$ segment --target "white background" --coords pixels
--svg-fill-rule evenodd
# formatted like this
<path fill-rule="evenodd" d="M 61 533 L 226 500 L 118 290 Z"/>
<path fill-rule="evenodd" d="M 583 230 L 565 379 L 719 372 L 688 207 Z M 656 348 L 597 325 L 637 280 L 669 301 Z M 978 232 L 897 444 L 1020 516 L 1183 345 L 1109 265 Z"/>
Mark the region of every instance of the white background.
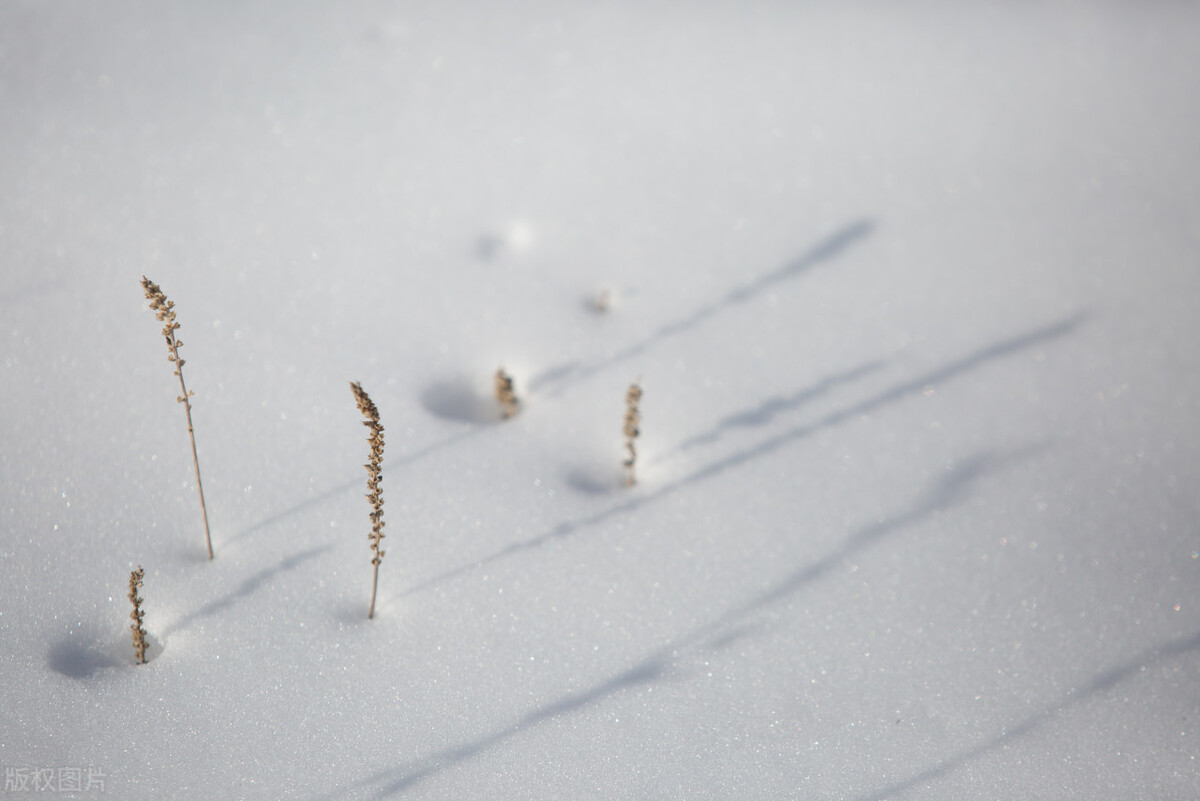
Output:
<path fill-rule="evenodd" d="M 1200 796 L 1200 533 L 1198 527 L 1200 160 L 1200 10 L 1191 3 L 673 2 L 46 4 L 18 0 L 0 8 L 0 762 L 12 772 L 75 766 L 103 771 L 108 795 L 123 798 L 469 798 L 1190 799 Z M 217 559 L 207 562 L 186 429 L 164 344 L 138 284 L 145 273 L 176 302 Z M 372 394 L 386 427 L 384 558 L 377 617 L 365 620 L 370 584 L 364 436 L 348 381 Z M 636 378 L 644 388 L 638 486 L 621 487 L 623 394 Z M 142 564 L 152 662 L 134 667 L 128 628 L 127 574 Z M 501 423 L 490 399 L 491 375 L 502 364 L 514 375 L 523 411 Z"/>

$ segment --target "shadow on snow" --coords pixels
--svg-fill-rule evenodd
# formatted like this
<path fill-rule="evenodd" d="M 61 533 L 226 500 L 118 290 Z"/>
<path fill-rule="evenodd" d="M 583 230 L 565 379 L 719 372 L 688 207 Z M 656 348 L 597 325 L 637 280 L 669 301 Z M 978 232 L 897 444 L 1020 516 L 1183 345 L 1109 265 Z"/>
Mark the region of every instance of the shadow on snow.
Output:
<path fill-rule="evenodd" d="M 276 564 L 263 569 L 242 581 L 240 585 L 231 592 L 178 619 L 163 632 L 164 640 L 176 632 L 186 628 L 202 618 L 211 616 L 231 607 L 240 600 L 249 596 L 266 585 L 277 576 L 293 569 L 305 562 L 331 549 L 331 544 L 321 547 L 313 548 L 288 557 Z"/>
<path fill-rule="evenodd" d="M 828 574 L 849 555 L 917 523 L 922 519 L 960 503 L 968 497 L 970 488 L 986 474 L 1027 456 L 1031 448 L 999 457 L 981 453 L 965 460 L 959 468 L 943 476 L 907 509 L 881 522 L 865 527 L 846 539 L 842 545 L 816 562 L 793 573 L 758 595 L 729 610 L 718 618 L 657 649 L 629 669 L 586 690 L 570 694 L 528 713 L 509 725 L 470 741 L 365 779 L 355 786 L 378 786 L 375 797 L 386 797 L 410 788 L 424 779 L 462 763 L 545 721 L 571 713 L 629 690 L 668 679 L 689 654 L 701 648 L 719 648 L 728 640 L 743 635 L 748 628 L 744 621 L 764 607 L 795 594 Z"/>
<path fill-rule="evenodd" d="M 846 226 L 820 242 L 798 258 L 750 283 L 731 289 L 722 299 L 698 308 L 689 315 L 665 324 L 645 339 L 604 360 L 588 365 L 575 362 L 550 368 L 529 381 L 529 392 L 547 392 L 552 394 L 564 385 L 581 380 L 640 355 L 665 340 L 691 330 L 713 317 L 747 302 L 776 284 L 792 279 L 820 264 L 838 257 L 847 249 L 872 233 L 876 224 L 869 220 L 858 220 Z"/>
<path fill-rule="evenodd" d="M 686 317 L 664 325 L 648 339 L 623 351 L 609 360 L 588 366 L 578 361 L 550 368 L 530 380 L 529 389 L 534 392 L 584 378 L 637 355 L 663 340 L 691 329 L 720 312 L 744 303 L 775 284 L 791 279 L 825 261 L 831 260 L 858 241 L 870 235 L 876 225 L 871 220 L 860 220 L 846 226 L 816 245 L 800 257 L 748 284 L 730 290 L 722 300 L 702 307 Z M 480 396 L 467 379 L 460 377 L 436 383 L 426 388 L 421 397 L 422 406 L 435 417 L 473 424 L 470 428 L 447 437 L 399 459 L 385 461 L 385 472 L 451 446 L 482 432 L 501 419 L 493 398 Z M 257 522 L 242 531 L 225 544 L 232 543 L 294 515 L 317 506 L 323 502 L 364 483 L 353 481 L 335 487 Z M 782 400 L 783 404 L 798 405 L 828 390 L 833 384 L 851 380 L 876 368 L 874 364 L 862 366 L 858 375 L 852 371 L 827 379 L 830 385 L 813 387 L 808 396 Z M 591 491 L 595 489 L 589 481 L 581 481 L 580 488 Z M 761 414 L 770 414 L 772 410 L 763 410 Z M 729 425 L 739 425 L 738 421 L 730 421 Z M 691 447 L 686 442 L 681 448 Z"/>
<path fill-rule="evenodd" d="M 568 714 L 626 691 L 665 679 L 690 648 L 719 649 L 752 630 L 746 619 L 768 606 L 784 601 L 833 572 L 848 557 L 961 502 L 982 477 L 1037 450 L 1035 446 L 1004 455 L 977 454 L 961 462 L 958 468 L 944 475 L 906 509 L 885 520 L 857 530 L 824 557 L 797 570 L 708 623 L 658 649 L 627 670 L 584 691 L 570 694 L 528 713 L 507 726 L 460 745 L 364 779 L 357 787 L 376 786 L 378 798 L 398 793 L 431 776 L 462 763 L 547 720 Z M 580 521 L 563 523 L 538 538 L 504 548 L 486 559 L 427 582 L 409 593 L 457 576 L 489 562 L 567 535 L 693 484 L 718 475 L 794 441 L 905 398 L 931 384 L 948 381 L 986 363 L 1072 332 L 1086 316 L 1077 314 L 1056 323 L 992 344 L 908 381 L 904 381 L 843 410 L 833 412 L 815 423 L 799 426 L 700 469 L 645 496 L 631 499 Z M 1011 738 L 1031 730 L 1070 704 L 1078 703 L 1078 696 L 959 756 L 869 798 L 880 799 L 941 775 Z M 1134 673 L 1145 660 L 1140 659 L 1099 675 L 1085 690 L 1086 694 L 1103 691 Z M 1200 645 L 1200 634 L 1158 650 L 1156 659 L 1184 652 Z"/>
<path fill-rule="evenodd" d="M 1132 659 L 1099 673 L 1087 684 L 1079 689 L 1072 688 L 1057 702 L 1011 727 L 1007 727 L 991 738 L 908 778 L 875 792 L 859 797 L 855 801 L 885 801 L 925 784 L 934 781 L 979 758 L 1006 745 L 1011 741 L 1030 733 L 1049 721 L 1093 696 L 1106 692 L 1132 676 L 1139 674 L 1147 667 L 1200 649 L 1200 631 L 1189 636 L 1178 638 L 1163 645 L 1143 651 Z"/>
<path fill-rule="evenodd" d="M 624 501 L 581 519 L 563 522 L 539 536 L 509 545 L 482 559 L 439 575 L 409 589 L 402 595 L 411 595 L 518 553 L 540 547 L 554 540 L 567 538 L 585 529 L 701 482 L 716 477 L 797 441 L 846 422 L 922 391 L 929 386 L 943 383 L 967 373 L 987 363 L 1071 333 L 1087 316 L 1083 313 L 1078 313 L 1063 320 L 987 346 L 940 367 L 894 385 L 864 400 L 829 414 L 813 423 L 798 426 L 704 466 L 677 480 L 665 484 L 646 494 L 636 494 Z"/>

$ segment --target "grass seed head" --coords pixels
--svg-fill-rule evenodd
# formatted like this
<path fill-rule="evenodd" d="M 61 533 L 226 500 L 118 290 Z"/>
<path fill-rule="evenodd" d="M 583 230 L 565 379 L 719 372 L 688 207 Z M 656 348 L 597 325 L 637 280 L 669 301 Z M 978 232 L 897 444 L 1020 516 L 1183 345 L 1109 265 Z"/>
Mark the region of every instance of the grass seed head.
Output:
<path fill-rule="evenodd" d="M 351 387 L 357 406 L 364 418 L 362 424 L 369 429 L 368 441 L 369 447 L 368 461 L 364 466 L 368 474 L 366 497 L 371 504 L 370 518 L 372 530 L 368 536 L 372 553 L 371 563 L 373 567 L 373 584 L 368 618 L 373 618 L 378 578 L 378 568 L 386 552 L 380 546 L 384 537 L 383 500 L 381 484 L 382 476 L 382 461 L 384 450 L 384 431 L 376 405 L 358 382 L 352 382 Z"/>
<path fill-rule="evenodd" d="M 130 626 L 137 664 L 147 664 L 146 653 L 148 646 L 146 639 L 147 633 L 143 626 L 144 613 L 141 606 L 145 599 L 138 596 L 138 589 L 141 585 L 144 577 L 144 569 L 139 565 L 130 575 L 128 596 L 133 606 L 133 610 L 130 617 L 133 622 Z"/>
<path fill-rule="evenodd" d="M 518 410 L 520 402 L 515 393 L 513 379 L 507 374 L 503 368 L 499 368 L 495 374 L 494 382 L 496 398 L 501 407 L 502 415 L 505 419 L 512 417 Z"/>

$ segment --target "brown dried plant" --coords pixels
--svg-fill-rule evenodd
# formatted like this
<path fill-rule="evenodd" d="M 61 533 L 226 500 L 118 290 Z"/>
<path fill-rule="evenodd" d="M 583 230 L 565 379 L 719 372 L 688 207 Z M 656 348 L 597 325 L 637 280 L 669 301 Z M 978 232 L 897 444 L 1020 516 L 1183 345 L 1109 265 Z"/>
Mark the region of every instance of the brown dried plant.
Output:
<path fill-rule="evenodd" d="M 140 608 L 145 599 L 138 596 L 138 588 L 142 583 L 144 576 L 144 569 L 140 565 L 136 570 L 131 571 L 129 583 L 129 592 L 128 596 L 133 606 L 133 611 L 130 616 L 134 622 L 130 625 L 137 664 L 147 664 L 146 654 L 148 646 L 146 639 L 147 633 L 142 625 L 145 612 Z"/>
<path fill-rule="evenodd" d="M 626 409 L 623 430 L 626 438 L 625 445 L 629 455 L 624 462 L 627 473 L 626 482 L 627 486 L 633 486 L 636 482 L 635 466 L 637 455 L 635 440 L 640 435 L 639 424 L 640 420 L 639 403 L 642 393 L 641 387 L 636 382 L 630 385 L 626 395 Z"/>
<path fill-rule="evenodd" d="M 520 402 L 515 393 L 513 379 L 507 374 L 503 368 L 499 368 L 496 372 L 494 381 L 496 398 L 502 409 L 502 416 L 506 419 L 512 417 L 518 410 Z"/>
<path fill-rule="evenodd" d="M 174 302 L 169 300 L 158 285 L 143 276 L 141 282 L 146 297 L 150 302 L 150 307 L 155 313 L 156 319 L 164 323 L 163 333 L 168 347 L 168 360 L 176 365 L 174 373 L 178 378 L 182 393 L 176 398 L 178 402 L 184 404 L 196 476 L 198 494 L 201 505 L 208 554 L 210 561 L 214 555 L 201 478 L 193 426 L 190 399 L 195 393 L 186 388 L 182 370 L 185 361 L 178 353 L 184 342 L 177 337 L 176 332 L 180 327 L 174 311 Z"/>
<path fill-rule="evenodd" d="M 370 432 L 367 440 L 370 446 L 369 462 L 364 465 L 368 474 L 368 492 L 365 497 L 371 502 L 372 506 L 370 517 L 372 528 L 369 538 L 372 553 L 373 579 L 372 590 L 368 618 L 373 618 L 377 590 L 379 565 L 386 552 L 380 548 L 381 540 L 386 536 L 381 532 L 384 527 L 382 490 L 380 484 L 382 477 L 382 460 L 384 448 L 384 429 L 380 422 L 378 409 L 358 382 L 352 382 L 351 387 L 357 405 L 364 418 L 363 424 Z"/>

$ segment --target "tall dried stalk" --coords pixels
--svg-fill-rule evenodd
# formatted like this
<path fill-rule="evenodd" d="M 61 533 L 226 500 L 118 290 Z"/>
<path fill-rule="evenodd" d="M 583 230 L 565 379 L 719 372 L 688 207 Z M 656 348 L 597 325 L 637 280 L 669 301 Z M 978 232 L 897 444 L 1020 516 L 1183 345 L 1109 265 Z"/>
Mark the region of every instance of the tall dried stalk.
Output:
<path fill-rule="evenodd" d="M 351 387 L 357 405 L 364 418 L 363 425 L 369 429 L 368 442 L 370 446 L 369 462 L 364 465 L 368 474 L 367 486 L 369 491 L 365 497 L 372 503 L 372 511 L 370 517 L 372 528 L 369 538 L 372 553 L 373 579 L 372 590 L 368 618 L 373 618 L 377 590 L 379 565 L 386 552 L 380 548 L 381 540 L 386 536 L 381 532 L 384 527 L 382 490 L 380 484 L 382 477 L 381 467 L 384 448 L 384 429 L 380 422 L 378 409 L 358 382 L 352 382 Z"/>
<path fill-rule="evenodd" d="M 129 590 L 128 596 L 133 606 L 133 611 L 129 617 L 134 621 L 131 625 L 132 637 L 137 663 L 146 664 L 147 660 L 145 654 L 148 647 L 146 640 L 147 633 L 142 625 L 145 612 L 140 608 L 145 599 L 138 596 L 138 588 L 142 583 L 144 576 L 144 569 L 140 566 L 130 573 Z"/>
<path fill-rule="evenodd" d="M 637 457 L 635 442 L 640 433 L 639 426 L 640 419 L 639 402 L 642 395 L 642 388 L 636 382 L 630 385 L 626 395 L 626 409 L 623 429 L 626 439 L 625 445 L 629 455 L 624 462 L 627 473 L 626 482 L 628 486 L 633 486 L 636 482 L 635 465 Z"/>
<path fill-rule="evenodd" d="M 164 322 L 163 334 L 169 351 L 168 360 L 176 365 L 174 373 L 178 378 L 181 392 L 176 401 L 184 404 L 189 435 L 191 443 L 198 493 L 201 505 L 208 555 L 211 561 L 214 556 L 197 454 L 190 399 L 195 393 L 187 389 L 182 372 L 182 368 L 185 362 L 178 352 L 184 343 L 176 337 L 176 332 L 180 327 L 173 309 L 175 303 L 169 300 L 158 285 L 143 276 L 141 282 L 143 289 L 157 320 Z"/>
<path fill-rule="evenodd" d="M 520 402 L 515 393 L 513 379 L 505 372 L 503 368 L 499 368 L 496 372 L 494 381 L 496 398 L 502 409 L 502 416 L 506 419 L 511 417 L 517 412 Z"/>

